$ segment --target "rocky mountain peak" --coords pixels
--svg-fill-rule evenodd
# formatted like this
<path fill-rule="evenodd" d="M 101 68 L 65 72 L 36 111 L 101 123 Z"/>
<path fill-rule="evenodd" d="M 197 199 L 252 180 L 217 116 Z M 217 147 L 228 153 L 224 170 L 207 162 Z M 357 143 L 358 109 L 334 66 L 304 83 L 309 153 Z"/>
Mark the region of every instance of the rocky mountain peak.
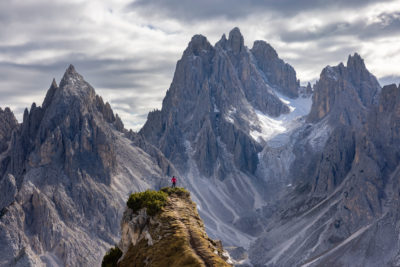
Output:
<path fill-rule="evenodd" d="M 282 93 L 289 97 L 294 98 L 298 97 L 299 85 L 294 68 L 279 58 L 277 53 L 273 47 L 269 44 L 267 42 L 258 40 L 254 42 L 252 49 L 250 50 L 256 61 L 257 65 L 263 73 L 269 84 L 274 87 Z"/>
<path fill-rule="evenodd" d="M 227 40 L 228 41 L 226 37 L 225 32 L 221 37 L 221 38 L 215 45 L 216 48 L 218 46 L 224 48 L 226 47 Z"/>
<path fill-rule="evenodd" d="M 64 94 L 71 95 L 76 95 L 80 97 L 81 98 L 87 96 L 91 97 L 93 100 L 95 94 L 94 90 L 75 69 L 75 67 L 71 64 L 66 70 L 62 79 L 59 86 L 62 90 Z"/>
<path fill-rule="evenodd" d="M 213 49 L 211 44 L 210 44 L 205 36 L 198 34 L 199 35 L 194 35 L 189 43 L 188 47 L 187 48 L 184 53 L 187 54 L 193 54 L 196 56 L 200 55 L 201 53 L 206 52 Z"/>
<path fill-rule="evenodd" d="M 382 112 L 386 112 L 395 110 L 395 106 L 400 104 L 400 85 L 396 87 L 396 84 L 391 84 L 383 87 L 380 96 L 379 107 L 379 111 Z"/>
<path fill-rule="evenodd" d="M 60 87 L 63 82 L 67 82 L 72 79 L 77 79 L 82 80 L 83 78 L 76 70 L 74 66 L 71 63 L 68 68 L 67 68 L 61 81 L 60 85 Z"/>
<path fill-rule="evenodd" d="M 360 69 L 358 70 L 366 69 L 366 67 L 364 61 L 358 53 L 354 53 L 354 55 L 350 55 L 348 56 L 347 67 L 350 69 Z"/>
<path fill-rule="evenodd" d="M 363 83 L 369 83 L 374 84 L 374 87 L 379 87 L 379 85 L 374 77 L 370 74 L 365 65 L 364 61 L 359 54 L 355 53 L 353 56 L 349 55 L 347 63 L 347 68 L 349 76 L 349 77 L 356 86 L 361 87 L 363 86 Z M 367 99 L 365 100 L 372 103 L 372 99 Z"/>
<path fill-rule="evenodd" d="M 192 157 L 201 173 L 209 177 L 216 172 L 225 173 L 230 172 L 227 161 L 217 162 L 225 153 L 233 153 L 233 164 L 238 167 L 241 171 L 254 173 L 257 165 L 257 154 L 261 148 L 249 133 L 253 126 L 252 122 L 257 118 L 256 110 L 274 117 L 289 113 L 290 109 L 277 95 L 274 87 L 284 86 L 294 96 L 297 92 L 298 86 L 294 70 L 288 65 L 275 56 L 272 68 L 281 75 L 276 79 L 276 85 L 266 80 L 262 71 L 257 65 L 251 53 L 244 45 L 243 37 L 238 28 L 234 28 L 230 31 L 228 40 L 224 34 L 213 48 L 203 35 L 195 35 L 191 40 L 181 59 L 177 63 L 173 81 L 164 99 L 161 111 L 150 113 L 147 121 L 140 132 L 154 145 L 158 148 L 180 169 L 186 171 L 188 158 Z M 196 153 L 190 155 L 188 143 Z M 259 57 L 259 64 L 264 64 L 265 58 Z"/>
<path fill-rule="evenodd" d="M 71 75 L 78 74 L 75 69 L 75 67 L 71 64 L 70 64 L 67 69 L 65 73 Z"/>
<path fill-rule="evenodd" d="M 59 88 L 54 78 L 46 94 L 46 96 L 43 102 L 42 107 L 45 109 L 49 106 L 52 100 L 57 89 Z"/>
<path fill-rule="evenodd" d="M 10 109 L 10 108 L 6 107 L 4 110 L 0 107 L 0 154 L 5 151 L 8 147 L 8 143 L 11 139 L 12 131 L 18 127 L 18 123 L 13 113 Z M 0 175 L 1 177 L 1 172 Z"/>
<path fill-rule="evenodd" d="M 123 125 L 118 115 L 114 115 L 110 104 L 104 101 L 71 65 L 66 71 L 59 87 L 53 79 L 42 107 L 33 103 L 30 109 L 25 110 L 22 125 L 18 124 L 11 111 L 0 109 L 0 266 L 92 266 L 97 266 L 104 249 L 117 241 L 120 218 L 125 197 L 130 191 L 151 187 L 160 182 L 163 175 L 157 166 L 164 159 L 161 154 L 157 160 L 135 145 L 126 137 L 117 131 L 123 131 Z"/>
<path fill-rule="evenodd" d="M 274 48 L 268 43 L 262 40 L 256 40 L 255 42 L 254 40 L 253 46 L 251 50 L 253 54 L 262 54 L 267 58 L 270 60 L 274 60 L 274 59 L 278 58 L 278 55 Z"/>
<path fill-rule="evenodd" d="M 56 82 L 55 78 L 53 78 L 50 88 L 58 88 L 58 86 Z"/>
<path fill-rule="evenodd" d="M 236 27 L 232 29 L 229 34 L 229 38 L 227 41 L 230 47 L 234 53 L 240 53 L 244 48 L 244 39 L 238 27 Z"/>
<path fill-rule="evenodd" d="M 317 82 L 314 91 L 312 108 L 310 113 L 308 119 L 315 122 L 323 118 L 333 110 L 335 114 L 334 117 L 342 122 L 358 124 L 363 116 L 358 112 L 362 112 L 363 108 L 368 107 L 373 104 L 380 90 L 380 86 L 377 80 L 367 69 L 362 58 L 356 53 L 352 56 L 350 55 L 346 66 L 342 63 L 334 67 L 328 66 L 323 69 L 321 73 L 320 78 Z"/>
<path fill-rule="evenodd" d="M 162 204 L 163 202 L 163 208 L 153 215 L 148 207 L 141 207 L 137 210 L 133 210 L 128 207 L 124 213 L 121 225 L 122 235 L 121 240 L 118 246 L 122 255 L 118 262 L 118 266 L 133 266 L 136 262 L 141 266 L 223 266 L 232 266 L 226 262 L 228 259 L 220 241 L 216 241 L 209 238 L 204 228 L 204 224 L 199 215 L 196 208 L 196 204 L 190 198 L 189 192 L 182 188 L 164 188 L 159 191 L 148 191 L 134 194 L 137 199 L 141 199 L 148 195 L 152 194 L 159 197 Z"/>

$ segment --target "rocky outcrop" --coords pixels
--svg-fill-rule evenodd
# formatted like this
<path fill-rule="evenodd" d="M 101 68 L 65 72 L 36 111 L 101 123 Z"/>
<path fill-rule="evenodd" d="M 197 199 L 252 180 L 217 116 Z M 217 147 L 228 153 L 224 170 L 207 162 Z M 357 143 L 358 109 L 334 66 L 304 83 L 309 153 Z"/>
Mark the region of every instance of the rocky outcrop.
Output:
<path fill-rule="evenodd" d="M 257 67 L 257 63 L 254 60 L 252 54 L 244 44 L 244 40 L 238 28 L 234 28 L 229 34 L 229 38 L 227 41 L 224 34 L 219 42 L 216 43 L 217 54 L 226 54 L 234 68 L 237 72 L 237 76 L 242 87 L 246 98 L 249 103 L 258 110 L 275 117 L 280 116 L 278 115 L 289 113 L 289 109 L 273 92 L 271 88 L 272 84 L 268 83 L 264 78 L 264 73 Z M 227 61 L 224 57 L 218 60 Z M 281 86 L 277 85 L 280 89 L 278 90 L 282 91 Z"/>
<path fill-rule="evenodd" d="M 258 161 L 257 153 L 261 150 L 260 146 L 249 134 L 254 125 L 252 121 L 257 120 L 256 111 L 260 111 L 274 117 L 290 112 L 288 106 L 281 101 L 273 89 L 266 81 L 263 74 L 254 62 L 253 56 L 244 44 L 243 37 L 238 28 L 234 28 L 229 34 L 228 40 L 224 35 L 218 43 L 213 47 L 204 36 L 198 35 L 194 36 L 177 65 L 173 81 L 167 93 L 161 110 L 149 113 L 147 122 L 140 132 L 151 143 L 161 150 L 182 173 L 188 170 L 187 162 L 189 158 L 195 160 L 197 167 L 203 175 L 210 177 L 217 173 L 220 178 L 229 175 L 230 165 L 222 159 L 224 151 L 233 154 L 233 164 L 241 171 L 254 174 Z M 189 150 L 195 152 L 191 156 Z"/>
<path fill-rule="evenodd" d="M 295 151 L 297 155 L 291 169 L 292 176 L 295 177 L 295 187 L 284 197 L 285 201 L 278 204 L 282 210 L 271 220 L 265 234 L 254 243 L 249 253 L 253 263 L 274 266 L 342 266 L 346 265 L 363 266 L 392 266 L 398 263 L 398 245 L 396 240 L 399 232 L 395 222 L 398 215 L 398 189 L 399 139 L 398 130 L 400 91 L 396 85 L 386 86 L 381 90 L 374 77 L 367 71 L 361 58 L 357 54 L 350 57 L 346 67 L 342 64 L 333 68 L 329 67 L 325 68 L 316 86 L 313 107 L 308 120 L 315 122 L 304 127 L 300 134 Z"/>
<path fill-rule="evenodd" d="M 6 173 L 6 169 L 10 162 L 10 154 L 9 147 L 11 146 L 13 134 L 16 135 L 16 132 L 19 131 L 20 127 L 13 113 L 9 108 L 5 108 L 4 112 L 0 107 L 0 178 Z M 4 207 L 0 204 L 0 210 Z"/>
<path fill-rule="evenodd" d="M 102 97 L 97 95 L 96 96 L 96 104 L 97 108 L 101 114 L 102 114 L 104 119 L 109 123 L 113 124 L 116 129 L 121 132 L 123 132 L 124 128 L 124 125 L 117 113 L 114 117 L 114 115 L 110 105 L 108 102 L 104 103 Z"/>
<path fill-rule="evenodd" d="M 339 121 L 342 123 L 355 126 L 362 122 L 364 117 L 365 109 L 371 106 L 380 90 L 380 85 L 374 76 L 367 71 L 364 62 L 358 54 L 348 57 L 347 68 L 342 63 L 335 67 L 326 67 L 321 73 L 320 78 L 317 82 L 314 88 L 313 103 L 311 111 L 308 117 L 308 121 L 312 122 L 316 122 L 326 117 L 332 110 L 336 112 L 331 115 L 333 121 Z"/>
<path fill-rule="evenodd" d="M 58 87 L 54 80 L 41 107 L 34 104 L 24 112 L 23 124 L 14 123 L 9 111 L 0 113 L 0 119 L 8 122 L 0 125 L 3 149 L 0 153 L 0 265 L 42 266 L 47 265 L 85 266 L 99 263 L 105 249 L 118 240 L 118 225 L 126 196 L 132 191 L 142 191 L 149 187 L 158 188 L 166 184 L 165 174 L 178 176 L 178 183 L 190 189 L 210 237 L 223 239 L 224 244 L 231 246 L 237 260 L 243 262 L 248 254 L 254 266 L 399 266 L 399 219 L 400 136 L 400 89 L 395 84 L 381 88 L 358 54 L 350 56 L 346 65 L 325 68 L 314 86 L 300 87 L 293 69 L 278 58 L 277 54 L 266 42 L 256 41 L 251 51 L 246 47 L 239 29 L 235 28 L 213 46 L 201 35 L 194 36 L 177 64 L 173 81 L 163 101 L 162 109 L 150 112 L 146 123 L 139 133 L 125 130 L 121 120 L 70 65 Z M 162 213 L 150 217 L 145 209 L 137 212 L 127 210 L 123 218 L 121 248 L 124 255 L 119 265 L 161 263 L 170 258 L 172 265 L 180 265 L 186 260 L 198 266 L 212 265 L 221 259 L 221 246 L 207 237 L 192 202 L 171 195 Z M 309 116 L 305 119 L 304 114 L 309 111 L 311 93 L 314 101 Z M 186 253 L 170 252 L 174 247 Z"/>
<path fill-rule="evenodd" d="M 139 133 L 149 143 L 161 151 L 175 167 L 179 174 L 181 183 L 189 188 L 201 209 L 200 213 L 208 226 L 208 233 L 213 237 L 222 239 L 230 245 L 247 247 L 250 239 L 262 230 L 259 214 L 254 206 L 260 207 L 263 198 L 258 194 L 264 194 L 266 185 L 264 181 L 274 177 L 259 171 L 260 153 L 263 148 L 262 140 L 255 133 L 274 131 L 271 125 L 265 125 L 265 121 L 276 122 L 295 109 L 289 107 L 290 100 L 280 87 L 283 83 L 274 84 L 269 81 L 252 53 L 244 44 L 244 39 L 238 28 L 234 28 L 228 36 L 224 35 L 213 47 L 203 35 L 196 35 L 192 38 L 177 65 L 172 83 L 165 96 L 161 110 L 155 110 L 149 113 L 147 121 Z M 207 189 L 210 184 L 214 185 L 213 190 Z M 302 111 L 295 110 L 299 117 Z M 308 105 L 306 96 L 304 105 Z M 213 204 L 208 203 L 212 199 Z"/>
<path fill-rule="evenodd" d="M 282 93 L 292 98 L 298 97 L 299 83 L 296 77 L 296 73 L 293 67 L 286 63 L 281 59 L 279 58 L 277 53 L 272 46 L 264 41 L 259 40 L 254 42 L 252 49 L 250 50 L 255 59 L 256 59 L 257 65 L 263 72 L 267 80 L 271 85 L 275 87 Z"/>
<path fill-rule="evenodd" d="M 10 140 L 11 142 L 12 132 L 18 128 L 18 123 L 14 115 L 10 109 L 9 108 L 5 108 L 4 110 L 0 108 L 0 154 L 7 150 Z"/>
<path fill-rule="evenodd" d="M 121 224 L 122 236 L 119 247 L 124 254 L 118 262 L 118 266 L 208 266 L 232 266 L 227 263 L 227 253 L 223 250 L 221 242 L 210 239 L 205 232 L 204 225 L 197 212 L 196 205 L 190 198 L 188 193 L 178 188 L 177 193 L 171 190 L 166 204 L 162 211 L 153 216 L 148 215 L 145 208 L 135 212 L 128 208 L 125 212 Z"/>
<path fill-rule="evenodd" d="M 116 242 L 119 234 L 119 224 L 126 196 L 132 190 L 139 190 L 163 185 L 164 174 L 157 161 L 167 160 L 161 154 L 157 160 L 137 146 L 120 131 L 125 131 L 119 117 L 113 113 L 110 105 L 97 96 L 94 90 L 71 65 L 66 71 L 58 87 L 54 79 L 41 107 L 34 103 L 29 110 L 25 110 L 22 125 L 12 132 L 9 148 L 4 156 L 9 159 L 1 165 L 0 190 L 0 265 L 35 266 L 86 266 L 99 264 L 102 255 L 107 247 Z"/>

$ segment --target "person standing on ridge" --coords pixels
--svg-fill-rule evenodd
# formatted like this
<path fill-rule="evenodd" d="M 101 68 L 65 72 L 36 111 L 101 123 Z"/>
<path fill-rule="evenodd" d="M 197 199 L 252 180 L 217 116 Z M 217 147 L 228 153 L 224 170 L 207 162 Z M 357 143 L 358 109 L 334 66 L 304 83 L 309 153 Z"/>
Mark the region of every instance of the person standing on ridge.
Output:
<path fill-rule="evenodd" d="M 171 180 L 172 184 L 172 188 L 175 188 L 176 186 L 176 182 L 177 180 L 174 175 Z"/>

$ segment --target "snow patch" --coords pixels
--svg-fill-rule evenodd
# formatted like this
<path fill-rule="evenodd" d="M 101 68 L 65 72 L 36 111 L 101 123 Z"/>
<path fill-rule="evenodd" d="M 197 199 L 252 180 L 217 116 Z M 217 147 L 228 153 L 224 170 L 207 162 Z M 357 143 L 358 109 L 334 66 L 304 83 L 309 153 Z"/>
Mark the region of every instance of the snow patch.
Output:
<path fill-rule="evenodd" d="M 328 66 L 327 68 L 326 66 L 327 77 L 332 79 L 336 81 L 338 80 L 338 76 L 336 71 L 330 66 Z"/>
<path fill-rule="evenodd" d="M 225 116 L 225 120 L 233 124 L 234 124 L 234 115 L 236 114 L 237 110 L 236 108 L 232 107 L 228 110 L 228 111 L 226 115 Z"/>
<path fill-rule="evenodd" d="M 283 114 L 276 118 L 274 118 L 257 110 L 255 110 L 259 124 L 257 129 L 250 131 L 250 135 L 259 142 L 268 142 L 269 146 L 277 147 L 281 146 L 287 143 L 290 139 L 290 133 L 301 125 L 304 120 L 303 118 L 309 113 L 311 108 L 312 100 L 311 96 L 306 98 L 300 97 L 293 99 L 288 98 L 276 92 L 276 94 L 282 102 L 289 106 L 290 112 L 287 114 Z"/>

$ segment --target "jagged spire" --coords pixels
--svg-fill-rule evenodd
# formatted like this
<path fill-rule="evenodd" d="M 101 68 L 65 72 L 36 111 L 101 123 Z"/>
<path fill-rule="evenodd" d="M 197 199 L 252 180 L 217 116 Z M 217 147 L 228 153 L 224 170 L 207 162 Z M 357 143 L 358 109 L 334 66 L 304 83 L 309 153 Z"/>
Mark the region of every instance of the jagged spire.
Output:
<path fill-rule="evenodd" d="M 256 53 L 263 54 L 269 58 L 270 59 L 278 58 L 278 55 L 275 49 L 268 43 L 262 40 L 258 40 L 254 41 L 252 49 L 251 48 L 252 53 Z"/>
<path fill-rule="evenodd" d="M 185 51 L 185 53 L 192 53 L 196 55 L 197 55 L 204 50 L 207 51 L 211 49 L 212 49 L 212 45 L 210 44 L 205 36 L 198 34 L 196 35 L 194 35 L 189 43 L 188 47 Z"/>
<path fill-rule="evenodd" d="M 216 46 L 219 46 L 225 49 L 226 44 L 227 40 L 226 36 L 224 33 L 221 37 L 221 38 L 216 44 Z"/>
<path fill-rule="evenodd" d="M 71 63 L 65 72 L 63 77 L 60 83 L 60 88 L 64 88 L 67 84 L 79 82 L 84 82 L 84 80 L 82 76 L 75 70 L 75 68 Z"/>
<path fill-rule="evenodd" d="M 238 27 L 235 27 L 230 31 L 229 36 L 228 42 L 234 53 L 238 53 L 241 52 L 244 46 L 244 39 Z"/>
<path fill-rule="evenodd" d="M 42 107 L 45 109 L 49 106 L 55 93 L 58 88 L 58 86 L 54 77 L 53 79 L 49 89 L 48 90 L 46 94 L 46 96 L 43 102 Z"/>
<path fill-rule="evenodd" d="M 366 69 L 364 61 L 358 53 L 354 53 L 353 57 L 352 55 L 348 55 L 347 68 L 351 69 L 353 68 L 362 69 Z"/>
<path fill-rule="evenodd" d="M 82 76 L 78 73 L 77 72 L 75 68 L 71 63 L 68 68 L 67 68 L 65 72 L 62 80 L 60 84 L 60 88 L 61 87 L 61 83 L 62 85 L 64 79 L 69 77 L 73 77 L 77 78 L 78 77 L 82 78 Z"/>
<path fill-rule="evenodd" d="M 66 71 L 66 73 L 68 73 L 73 74 L 71 73 L 76 73 L 75 67 L 71 64 L 70 64 Z"/>
<path fill-rule="evenodd" d="M 58 86 L 56 82 L 55 78 L 53 78 L 50 88 L 57 88 Z"/>

